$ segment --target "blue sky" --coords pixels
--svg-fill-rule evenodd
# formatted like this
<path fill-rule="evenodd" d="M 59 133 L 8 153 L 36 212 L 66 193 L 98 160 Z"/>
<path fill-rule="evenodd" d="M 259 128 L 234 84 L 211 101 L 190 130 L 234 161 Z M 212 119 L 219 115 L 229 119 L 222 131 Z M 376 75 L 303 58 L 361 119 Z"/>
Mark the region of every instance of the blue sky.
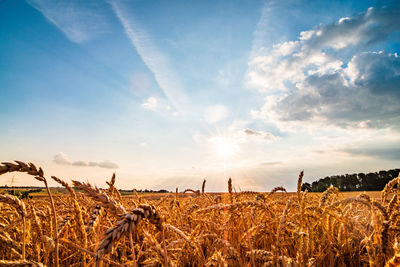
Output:
<path fill-rule="evenodd" d="M 111 1 L 2 0 L 0 4 L 0 161 L 20 160 L 33 162 L 43 167 L 48 175 L 87 180 L 102 187 L 113 172 L 117 172 L 117 186 L 123 188 L 181 189 L 200 186 L 203 178 L 207 178 L 208 190 L 225 191 L 227 177 L 232 177 L 237 190 L 267 190 L 280 184 L 294 190 L 298 172 L 304 168 L 306 181 L 328 175 L 372 171 L 399 167 L 400 61 L 398 56 L 400 45 L 400 6 L 398 1 Z M 31 178 L 17 174 L 16 184 L 36 184 Z M 11 176 L 3 176 L 3 184 L 9 183 Z"/>

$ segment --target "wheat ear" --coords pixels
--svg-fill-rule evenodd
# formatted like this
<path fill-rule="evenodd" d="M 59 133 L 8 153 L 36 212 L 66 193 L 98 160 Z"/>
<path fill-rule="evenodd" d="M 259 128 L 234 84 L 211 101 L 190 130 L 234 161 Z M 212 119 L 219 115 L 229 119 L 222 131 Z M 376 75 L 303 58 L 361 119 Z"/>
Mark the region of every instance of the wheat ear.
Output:
<path fill-rule="evenodd" d="M 202 188 L 201 193 L 204 194 L 205 193 L 205 189 L 206 179 L 204 179 L 202 184 Z"/>
<path fill-rule="evenodd" d="M 268 193 L 268 197 L 269 196 L 275 193 L 276 192 L 280 191 L 285 192 L 287 192 L 285 188 L 281 186 L 277 186 L 279 187 L 275 187 Z"/>
<path fill-rule="evenodd" d="M 108 193 L 111 197 L 114 190 L 114 186 L 116 178 L 115 174 L 114 172 L 111 178 L 110 182 L 107 182 L 106 180 L 107 185 L 109 185 Z"/>
<path fill-rule="evenodd" d="M 120 216 L 121 220 L 117 222 L 116 226 L 113 227 L 107 230 L 103 239 L 100 243 L 97 250 L 97 256 L 98 258 L 105 254 L 111 253 L 114 243 L 116 242 L 124 235 L 128 234 L 133 231 L 140 221 L 145 218 L 155 225 L 158 229 L 162 229 L 161 223 L 161 219 L 159 215 L 153 206 L 145 205 L 143 204 L 139 206 L 139 208 L 132 209 L 132 213 L 126 213 Z"/>
<path fill-rule="evenodd" d="M 86 194 L 94 200 L 100 203 L 101 206 L 117 215 L 121 214 L 125 214 L 126 212 L 125 208 L 120 204 L 115 201 L 115 200 L 111 198 L 105 193 L 101 191 L 96 187 L 92 187 L 89 183 L 82 183 L 78 181 L 72 181 L 74 185 L 75 186 L 85 191 Z"/>
<path fill-rule="evenodd" d="M 304 174 L 304 170 L 302 170 L 299 175 L 298 177 L 297 188 L 297 193 L 299 204 L 301 201 L 301 197 L 302 199 L 301 192 L 302 182 Z"/>
<path fill-rule="evenodd" d="M 7 194 L 3 194 L 5 195 L 0 195 L 0 201 L 8 204 L 13 206 L 17 209 L 20 214 L 22 218 L 23 224 L 23 230 L 22 245 L 23 243 L 22 250 L 22 259 L 24 262 L 25 258 L 25 249 L 26 243 L 25 245 L 26 229 L 25 221 L 26 215 L 26 210 L 24 202 L 21 201 L 21 200 L 14 196 Z"/>
<path fill-rule="evenodd" d="M 331 194 L 337 194 L 339 192 L 338 188 L 332 186 L 330 187 L 326 190 L 324 192 L 320 200 L 319 207 L 323 207 Z"/>
<path fill-rule="evenodd" d="M 186 189 L 185 189 L 183 193 L 191 192 L 192 193 L 196 195 L 196 196 L 200 195 L 200 190 Z"/>
<path fill-rule="evenodd" d="M 21 161 L 15 161 L 16 163 L 3 162 L 0 166 L 0 175 L 6 173 L 18 171 L 19 172 L 25 172 L 31 175 L 36 179 L 44 183 L 46 188 L 47 193 L 49 197 L 52 211 L 53 223 L 54 227 L 53 232 L 53 238 L 55 242 L 55 266 L 58 267 L 59 265 L 59 260 L 57 229 L 57 217 L 53 199 L 45 177 L 42 168 L 38 168 L 32 163 L 25 163 Z"/>
<path fill-rule="evenodd" d="M 58 183 L 65 187 L 70 194 L 74 199 L 76 199 L 76 195 L 74 190 L 68 183 L 61 179 L 54 176 L 52 176 L 50 177 Z"/>
<path fill-rule="evenodd" d="M 107 185 L 109 185 L 108 194 L 109 195 L 112 197 L 113 197 L 113 193 L 115 192 L 119 201 L 122 203 L 122 197 L 119 191 L 115 186 L 116 176 L 114 172 L 111 178 L 110 182 L 107 182 L 106 180 Z"/>
<path fill-rule="evenodd" d="M 101 206 L 97 204 L 93 209 L 92 213 L 91 213 L 89 218 L 90 218 L 88 223 L 87 224 L 85 229 L 87 234 L 88 234 L 92 231 L 91 230 L 95 228 L 95 227 L 98 223 L 99 222 L 102 211 L 102 207 Z"/>
<path fill-rule="evenodd" d="M 393 179 L 389 182 L 387 183 L 385 187 L 382 191 L 382 201 L 385 202 L 387 198 L 388 194 L 392 192 L 394 187 L 397 185 L 397 188 L 399 188 L 400 176 L 400 172 L 398 176 L 398 177 Z"/>

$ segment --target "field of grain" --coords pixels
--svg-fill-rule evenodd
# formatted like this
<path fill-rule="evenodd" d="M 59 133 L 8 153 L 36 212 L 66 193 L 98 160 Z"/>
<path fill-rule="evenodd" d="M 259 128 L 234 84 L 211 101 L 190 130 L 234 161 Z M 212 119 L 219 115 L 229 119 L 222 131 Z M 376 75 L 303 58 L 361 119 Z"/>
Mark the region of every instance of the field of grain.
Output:
<path fill-rule="evenodd" d="M 298 190 L 294 193 L 286 193 L 285 188 L 278 187 L 268 193 L 244 192 L 232 192 L 232 179 L 227 185 L 229 192 L 223 194 L 207 193 L 205 180 L 201 189 L 185 190 L 185 193 L 141 195 L 122 197 L 115 187 L 115 175 L 109 180 L 107 190 L 101 190 L 87 183 L 73 181 L 73 185 L 81 190 L 75 192 L 70 185 L 60 178 L 45 176 L 43 170 L 32 164 L 18 162 L 0 164 L 0 174 L 16 171 L 26 173 L 43 182 L 46 187 L 48 179 L 53 179 L 66 188 L 68 194 L 52 196 L 49 190 L 48 195 L 21 200 L 11 195 L 0 194 L 0 266 L 295 266 L 397 266 L 400 261 L 400 246 L 397 239 L 400 232 L 399 185 L 400 177 L 391 181 L 382 192 L 367 193 L 340 193 L 333 187 L 320 194 L 301 192 L 303 172 L 298 176 Z"/>

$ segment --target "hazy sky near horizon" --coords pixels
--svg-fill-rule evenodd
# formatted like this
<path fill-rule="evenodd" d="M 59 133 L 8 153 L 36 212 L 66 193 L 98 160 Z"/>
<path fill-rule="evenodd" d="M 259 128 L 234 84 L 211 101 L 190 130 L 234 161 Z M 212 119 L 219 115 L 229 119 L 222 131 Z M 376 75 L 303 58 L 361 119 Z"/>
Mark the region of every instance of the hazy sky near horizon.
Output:
<path fill-rule="evenodd" d="M 225 191 L 227 178 L 231 176 L 237 190 L 267 190 L 280 185 L 294 191 L 299 171 L 304 169 L 306 182 L 328 175 L 374 171 L 399 167 L 400 159 L 400 18 L 400 1 L 327 1 L 323 0 L 243 1 L 122 1 L 2 0 L 0 6 L 0 161 L 30 161 L 43 167 L 46 176 L 56 175 L 67 180 L 75 179 L 103 186 L 115 171 L 117 175 L 116 186 L 120 188 L 176 189 L 200 188 L 203 178 L 207 179 L 206 190 Z M 38 184 L 33 178 L 15 173 L 16 185 Z M 0 184 L 10 184 L 11 175 L 2 175 Z"/>

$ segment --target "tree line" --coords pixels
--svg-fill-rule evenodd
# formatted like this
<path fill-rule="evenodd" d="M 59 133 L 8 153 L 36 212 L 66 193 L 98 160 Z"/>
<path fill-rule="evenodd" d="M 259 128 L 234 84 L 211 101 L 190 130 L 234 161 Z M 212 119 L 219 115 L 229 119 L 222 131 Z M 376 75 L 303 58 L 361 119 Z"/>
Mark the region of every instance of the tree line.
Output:
<path fill-rule="evenodd" d="M 322 192 L 331 186 L 337 187 L 341 191 L 378 191 L 382 190 L 388 182 L 395 178 L 399 176 L 400 169 L 392 169 L 387 171 L 383 170 L 378 172 L 364 173 L 359 173 L 339 175 L 329 176 L 319 179 L 311 183 L 302 183 L 302 190 L 306 190 L 313 192 Z"/>

